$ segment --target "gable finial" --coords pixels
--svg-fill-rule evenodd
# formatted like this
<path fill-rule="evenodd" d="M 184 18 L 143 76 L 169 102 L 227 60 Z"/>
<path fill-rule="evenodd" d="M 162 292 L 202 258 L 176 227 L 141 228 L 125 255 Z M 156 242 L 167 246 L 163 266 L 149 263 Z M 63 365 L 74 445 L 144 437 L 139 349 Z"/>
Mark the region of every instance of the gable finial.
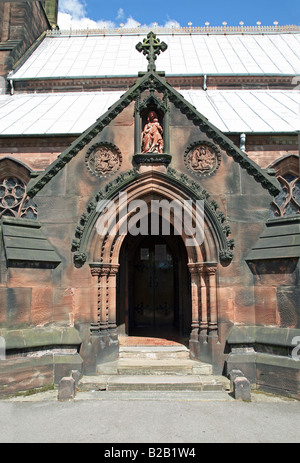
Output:
<path fill-rule="evenodd" d="M 159 40 L 153 32 L 150 32 L 147 37 L 142 43 L 137 44 L 136 49 L 141 52 L 146 56 L 149 63 L 148 68 L 148 72 L 156 72 L 156 68 L 155 61 L 157 60 L 157 56 L 162 52 L 166 51 L 168 47 L 166 43 Z"/>

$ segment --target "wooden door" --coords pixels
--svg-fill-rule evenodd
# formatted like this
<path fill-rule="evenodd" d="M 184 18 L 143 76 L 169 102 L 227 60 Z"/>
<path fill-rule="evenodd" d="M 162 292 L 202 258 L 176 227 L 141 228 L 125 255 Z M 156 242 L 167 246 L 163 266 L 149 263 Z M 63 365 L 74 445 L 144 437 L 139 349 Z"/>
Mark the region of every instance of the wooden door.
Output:
<path fill-rule="evenodd" d="M 158 328 L 164 326 L 173 326 L 175 314 L 174 305 L 174 259 L 170 250 L 164 240 L 151 238 L 143 241 L 137 250 L 134 261 L 133 270 L 133 323 L 135 328 L 142 327 L 151 327 Z"/>

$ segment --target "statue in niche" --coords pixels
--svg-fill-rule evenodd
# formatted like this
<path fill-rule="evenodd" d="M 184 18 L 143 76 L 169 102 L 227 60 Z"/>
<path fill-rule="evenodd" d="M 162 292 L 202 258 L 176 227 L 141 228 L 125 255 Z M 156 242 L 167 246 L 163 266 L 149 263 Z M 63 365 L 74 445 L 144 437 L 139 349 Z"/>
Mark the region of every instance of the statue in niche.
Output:
<path fill-rule="evenodd" d="M 151 111 L 148 116 L 147 123 L 145 126 L 143 134 L 142 151 L 143 154 L 150 153 L 155 153 L 162 154 L 164 146 L 163 135 L 163 129 L 160 124 L 157 115 L 155 111 Z"/>

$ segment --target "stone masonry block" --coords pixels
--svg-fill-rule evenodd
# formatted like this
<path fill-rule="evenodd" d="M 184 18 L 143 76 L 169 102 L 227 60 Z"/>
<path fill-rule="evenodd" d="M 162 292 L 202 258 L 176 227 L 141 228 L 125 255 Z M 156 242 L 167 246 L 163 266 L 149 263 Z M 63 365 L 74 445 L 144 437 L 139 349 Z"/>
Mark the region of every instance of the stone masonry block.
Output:
<path fill-rule="evenodd" d="M 72 370 L 72 378 L 74 379 L 75 383 L 75 387 L 78 387 L 78 384 L 82 377 L 82 373 L 78 370 Z"/>
<path fill-rule="evenodd" d="M 63 378 L 62 378 L 59 384 L 58 393 L 58 400 L 63 400 L 61 401 L 68 400 L 73 400 L 75 397 L 75 390 L 76 392 L 75 384 L 75 380 L 71 377 L 65 377 Z"/>
<path fill-rule="evenodd" d="M 234 382 L 236 378 L 240 377 L 244 377 L 243 371 L 235 369 L 229 373 L 230 383 L 231 391 L 235 390 L 234 389 Z"/>
<path fill-rule="evenodd" d="M 251 402 L 251 386 L 249 381 L 244 377 L 238 377 L 234 380 L 233 385 L 233 389 L 234 399 L 239 400 Z"/>

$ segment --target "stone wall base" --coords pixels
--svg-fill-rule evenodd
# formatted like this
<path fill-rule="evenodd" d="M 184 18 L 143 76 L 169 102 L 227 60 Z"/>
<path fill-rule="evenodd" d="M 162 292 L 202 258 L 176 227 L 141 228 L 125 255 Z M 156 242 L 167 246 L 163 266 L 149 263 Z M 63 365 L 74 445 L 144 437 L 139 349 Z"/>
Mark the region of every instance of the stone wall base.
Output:
<path fill-rule="evenodd" d="M 300 361 L 293 358 L 292 353 L 294 348 L 293 341 L 295 337 L 300 336 L 300 330 L 293 329 L 266 327 L 247 327 L 234 327 L 228 339 L 231 350 L 226 362 L 226 372 L 228 376 L 232 370 L 241 370 L 250 382 L 252 387 L 268 392 L 289 397 L 300 399 Z"/>
<path fill-rule="evenodd" d="M 219 375 L 223 375 L 224 365 L 224 348 L 219 341 L 218 337 L 214 335 L 206 335 L 204 336 L 200 335 L 197 340 L 190 340 L 189 346 L 190 350 L 190 355 L 192 359 L 198 360 L 202 362 L 207 363 L 212 365 L 214 374 Z"/>
<path fill-rule="evenodd" d="M 48 354 L 37 358 L 32 358 L 26 357 L 10 359 L 0 361 L 0 397 L 18 394 L 22 392 L 26 393 L 37 390 L 57 385 L 62 378 L 70 374 L 72 370 L 81 370 L 82 366 L 82 360 L 79 354 L 71 355 L 55 355 Z"/>
<path fill-rule="evenodd" d="M 83 359 L 83 369 L 82 371 L 84 375 L 93 375 L 97 374 L 97 366 L 105 363 L 114 361 L 119 358 L 119 343 L 117 329 L 99 330 L 95 330 L 89 325 L 81 325 L 79 329 L 83 342 L 80 350 L 80 354 Z"/>
<path fill-rule="evenodd" d="M 61 327 L 49 326 L 40 328 L 28 328 L 11 330 L 5 329 L 0 329 L 1 338 L 4 342 L 2 354 L 5 354 L 0 361 L 0 396 L 14 395 L 21 392 L 28 392 L 57 385 L 62 378 L 71 374 L 72 370 L 77 370 L 82 371 L 82 367 L 83 361 L 78 352 L 82 341 L 77 330 L 71 327 Z"/>

